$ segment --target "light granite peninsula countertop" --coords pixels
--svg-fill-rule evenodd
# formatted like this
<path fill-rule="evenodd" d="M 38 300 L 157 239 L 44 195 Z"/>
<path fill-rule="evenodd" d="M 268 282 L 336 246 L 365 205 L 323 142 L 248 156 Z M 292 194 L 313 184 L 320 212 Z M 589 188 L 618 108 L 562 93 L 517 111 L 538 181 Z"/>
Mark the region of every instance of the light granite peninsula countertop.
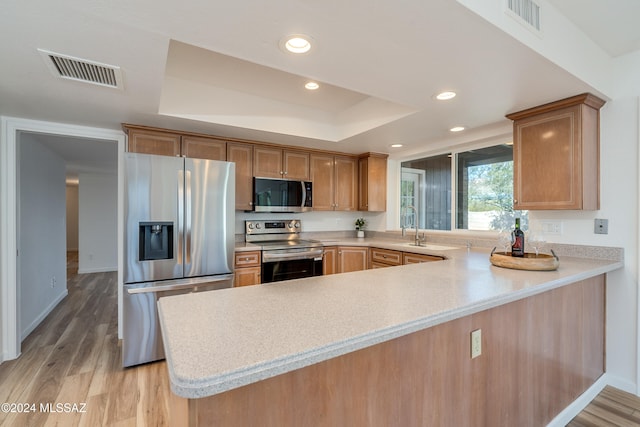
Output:
<path fill-rule="evenodd" d="M 442 251 L 445 261 L 408 265 L 235 288 L 161 298 L 158 303 L 160 319 L 172 391 L 177 395 L 186 398 L 206 397 L 297 369 L 478 312 L 621 268 L 624 264 L 619 260 L 560 256 L 560 267 L 555 271 L 536 272 L 513 270 L 492 266 L 489 261 L 490 249 L 459 249 Z M 392 249 L 422 252 L 419 248 L 404 249 L 396 242 L 346 239 L 335 244 L 358 244 L 374 247 L 397 244 Z"/>

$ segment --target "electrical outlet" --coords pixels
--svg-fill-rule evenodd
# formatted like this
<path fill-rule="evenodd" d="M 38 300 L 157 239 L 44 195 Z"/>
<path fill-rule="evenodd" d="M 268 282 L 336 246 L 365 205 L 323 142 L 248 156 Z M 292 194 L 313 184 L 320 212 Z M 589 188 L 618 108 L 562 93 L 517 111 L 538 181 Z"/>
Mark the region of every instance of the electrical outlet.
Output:
<path fill-rule="evenodd" d="M 608 219 L 597 219 L 597 217 L 594 221 L 594 233 L 597 234 L 608 234 Z"/>
<path fill-rule="evenodd" d="M 477 357 L 481 355 L 482 351 L 482 344 L 481 329 L 477 329 L 477 330 L 471 332 L 471 357 L 472 359 Z"/>
<path fill-rule="evenodd" d="M 51 288 L 55 288 L 57 283 L 55 276 L 51 278 Z"/>
<path fill-rule="evenodd" d="M 542 234 L 547 235 L 562 235 L 562 221 L 545 220 L 540 222 L 540 226 Z"/>

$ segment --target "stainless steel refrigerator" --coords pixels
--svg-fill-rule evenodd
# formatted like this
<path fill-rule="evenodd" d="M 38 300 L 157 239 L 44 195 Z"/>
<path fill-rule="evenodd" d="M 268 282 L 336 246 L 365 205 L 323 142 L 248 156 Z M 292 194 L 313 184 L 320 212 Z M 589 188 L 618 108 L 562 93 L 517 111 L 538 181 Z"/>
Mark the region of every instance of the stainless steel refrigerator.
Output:
<path fill-rule="evenodd" d="M 130 153 L 125 153 L 125 196 L 124 201 L 125 225 L 123 319 L 123 366 L 131 366 L 165 358 L 156 308 L 157 298 L 178 294 L 214 290 L 232 286 L 235 239 L 235 164 L 230 162 Z"/>

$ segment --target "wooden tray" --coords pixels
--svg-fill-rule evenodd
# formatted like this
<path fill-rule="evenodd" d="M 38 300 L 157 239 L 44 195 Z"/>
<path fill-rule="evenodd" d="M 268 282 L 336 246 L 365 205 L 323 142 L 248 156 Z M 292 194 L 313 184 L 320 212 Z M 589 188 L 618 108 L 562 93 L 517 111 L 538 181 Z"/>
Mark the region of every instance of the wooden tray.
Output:
<path fill-rule="evenodd" d="M 547 271 L 556 270 L 559 265 L 559 259 L 555 253 L 551 249 L 552 255 L 546 254 L 525 253 L 525 257 L 512 257 L 510 252 L 496 252 L 494 248 L 491 254 L 490 259 L 491 264 L 500 267 L 522 270 L 541 271 Z"/>

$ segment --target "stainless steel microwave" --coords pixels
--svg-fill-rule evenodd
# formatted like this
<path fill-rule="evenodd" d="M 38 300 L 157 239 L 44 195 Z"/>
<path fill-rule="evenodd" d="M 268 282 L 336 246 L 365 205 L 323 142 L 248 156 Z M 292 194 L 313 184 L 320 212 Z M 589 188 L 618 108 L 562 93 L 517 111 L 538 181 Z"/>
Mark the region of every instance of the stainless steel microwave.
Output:
<path fill-rule="evenodd" d="M 312 183 L 308 181 L 291 180 L 283 179 L 254 177 L 253 182 L 253 210 L 256 212 L 303 212 L 312 210 Z"/>

